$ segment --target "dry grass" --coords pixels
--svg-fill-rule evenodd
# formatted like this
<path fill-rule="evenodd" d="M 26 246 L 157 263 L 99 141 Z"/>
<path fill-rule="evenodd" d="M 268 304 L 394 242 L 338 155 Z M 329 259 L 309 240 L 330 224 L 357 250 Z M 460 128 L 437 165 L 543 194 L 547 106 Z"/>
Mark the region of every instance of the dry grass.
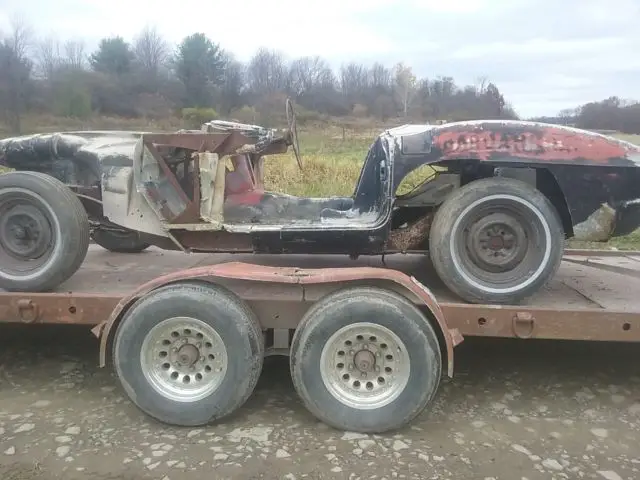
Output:
<path fill-rule="evenodd" d="M 623 140 L 633 143 L 637 145 L 640 145 L 640 135 L 636 134 L 630 134 L 616 133 L 618 134 L 614 134 L 614 136 Z"/>
<path fill-rule="evenodd" d="M 265 186 L 269 190 L 297 195 L 320 197 L 352 195 L 367 153 L 373 141 L 380 130 L 363 132 L 348 131 L 343 138 L 341 131 L 299 131 L 299 140 L 304 171 L 300 171 L 291 150 L 286 154 L 267 157 L 265 161 Z M 434 174 L 434 168 L 424 167 L 414 171 L 403 181 L 398 190 L 399 193 L 406 193 Z"/>

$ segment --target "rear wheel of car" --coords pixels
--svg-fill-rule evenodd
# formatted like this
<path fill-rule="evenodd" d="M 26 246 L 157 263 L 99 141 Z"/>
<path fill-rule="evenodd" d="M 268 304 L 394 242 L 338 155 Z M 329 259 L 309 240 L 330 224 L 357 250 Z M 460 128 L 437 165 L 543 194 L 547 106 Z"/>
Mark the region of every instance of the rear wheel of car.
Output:
<path fill-rule="evenodd" d="M 470 303 L 515 304 L 532 295 L 554 276 L 562 260 L 564 245 L 564 233 L 561 221 L 555 208 L 541 192 L 524 182 L 512 178 L 492 177 L 471 182 L 451 194 L 436 212 L 430 233 L 430 254 L 434 267 L 442 281 L 456 294 Z"/>
<path fill-rule="evenodd" d="M 330 294 L 316 303 L 305 315 L 295 332 L 291 346 L 290 367 L 295 389 L 311 413 L 327 424 L 341 430 L 372 433 L 380 433 L 399 428 L 407 424 L 427 407 L 435 396 L 440 380 L 442 365 L 441 351 L 435 331 L 426 316 L 412 303 L 397 293 L 378 288 L 356 287 Z"/>
<path fill-rule="evenodd" d="M 18 171 L 0 175 L 0 288 L 10 291 L 27 291 L 34 292 L 54 289 L 77 271 L 86 256 L 88 248 L 90 231 L 88 218 L 84 208 L 74 193 L 60 181 L 43 173 L 24 171 Z"/>
<path fill-rule="evenodd" d="M 140 239 L 140 232 L 129 230 L 109 230 L 98 228 L 93 232 L 92 237 L 96 244 L 109 251 L 117 253 L 140 253 L 151 246 Z"/>
<path fill-rule="evenodd" d="M 113 347 L 113 359 L 117 375 L 128 396 L 143 412 L 164 423 L 181 426 L 196 426 L 210 423 L 228 416 L 244 404 L 256 386 L 263 365 L 264 345 L 261 328 L 251 309 L 237 296 L 223 288 L 202 282 L 185 282 L 162 287 L 142 297 L 126 312 L 116 332 Z"/>

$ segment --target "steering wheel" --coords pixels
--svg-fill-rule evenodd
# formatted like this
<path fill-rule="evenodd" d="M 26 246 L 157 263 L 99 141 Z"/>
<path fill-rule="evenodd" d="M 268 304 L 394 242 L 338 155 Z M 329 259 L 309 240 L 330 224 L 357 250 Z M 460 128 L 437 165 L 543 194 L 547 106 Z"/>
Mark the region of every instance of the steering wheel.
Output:
<path fill-rule="evenodd" d="M 300 169 L 303 170 L 303 165 L 302 160 L 300 156 L 300 152 L 298 140 L 297 127 L 296 117 L 294 109 L 292 100 L 289 98 L 287 98 L 286 103 L 286 114 L 288 127 L 289 139 L 291 143 L 297 163 Z"/>

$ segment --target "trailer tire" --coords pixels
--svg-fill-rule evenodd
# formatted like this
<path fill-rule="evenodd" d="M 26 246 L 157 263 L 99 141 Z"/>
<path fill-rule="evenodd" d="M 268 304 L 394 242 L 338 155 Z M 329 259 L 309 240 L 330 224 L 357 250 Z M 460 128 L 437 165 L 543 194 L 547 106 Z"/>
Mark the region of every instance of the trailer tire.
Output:
<path fill-rule="evenodd" d="M 262 369 L 264 354 L 264 342 L 260 326 L 254 314 L 244 302 L 226 289 L 203 282 L 183 282 L 162 287 L 142 297 L 127 311 L 117 329 L 113 347 L 113 357 L 116 373 L 129 398 L 144 412 L 163 423 L 180 426 L 200 426 L 219 420 L 231 414 L 243 405 L 254 390 Z"/>
<path fill-rule="evenodd" d="M 473 181 L 450 194 L 436 212 L 430 231 L 429 246 L 430 256 L 434 267 L 440 278 L 452 292 L 470 303 L 517 304 L 533 294 L 555 275 L 561 263 L 564 249 L 564 230 L 558 213 L 546 196 L 529 184 L 516 179 L 500 177 L 493 177 Z"/>
<path fill-rule="evenodd" d="M 82 204 L 71 190 L 64 184 L 55 178 L 43 173 L 27 171 L 16 171 L 0 175 L 0 288 L 10 291 L 20 291 L 35 292 L 52 290 L 72 276 L 79 268 L 84 260 L 88 250 L 90 233 L 88 216 Z"/>
<path fill-rule="evenodd" d="M 337 429 L 366 433 L 380 433 L 400 428 L 421 413 L 434 398 L 441 377 L 442 359 L 438 338 L 431 323 L 417 307 L 404 297 L 394 292 L 378 288 L 358 287 L 347 289 L 331 294 L 319 301 L 305 314 L 294 335 L 291 348 L 290 367 L 295 389 L 308 410 L 320 420 Z"/>
<path fill-rule="evenodd" d="M 99 228 L 93 231 L 92 237 L 96 244 L 109 251 L 116 253 L 139 253 L 150 247 L 150 244 L 143 242 L 140 238 L 140 233 L 132 230 L 123 231 L 107 230 Z"/>

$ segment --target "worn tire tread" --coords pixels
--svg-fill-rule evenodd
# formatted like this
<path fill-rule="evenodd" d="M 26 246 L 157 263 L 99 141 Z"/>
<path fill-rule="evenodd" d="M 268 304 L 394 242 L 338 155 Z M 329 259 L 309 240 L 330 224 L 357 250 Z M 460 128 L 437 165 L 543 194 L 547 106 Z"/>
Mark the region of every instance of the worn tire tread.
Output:
<path fill-rule="evenodd" d="M 55 288 L 68 279 L 79 269 L 87 255 L 90 238 L 90 232 L 88 215 L 79 199 L 65 184 L 53 177 L 44 173 L 28 171 L 16 171 L 0 175 L 0 189 L 4 187 L 18 187 L 32 190 L 45 199 L 58 218 L 63 235 L 69 236 L 72 240 L 65 249 L 64 260 L 60 261 L 56 271 L 43 276 L 48 276 L 46 281 L 33 282 L 16 286 L 6 285 L 5 289 L 10 290 L 47 291 Z"/>
<path fill-rule="evenodd" d="M 439 277 L 451 291 L 470 303 L 516 304 L 532 296 L 549 280 L 553 277 L 559 268 L 564 250 L 564 231 L 560 217 L 555 207 L 543 193 L 522 180 L 502 177 L 491 177 L 473 181 L 451 193 L 435 213 L 429 236 L 429 250 L 431 261 Z M 537 280 L 522 290 L 513 293 L 501 294 L 476 293 L 472 287 L 467 286 L 463 279 L 458 275 L 450 261 L 449 240 L 453 223 L 462 210 L 473 201 L 491 193 L 503 193 L 516 195 L 529 201 L 539 208 L 551 231 L 552 251 L 549 265 Z"/>
<path fill-rule="evenodd" d="M 138 238 L 124 242 L 119 238 L 110 234 L 110 232 L 97 229 L 93 234 L 93 241 L 106 250 L 116 253 L 140 253 L 150 247 L 150 244 L 140 241 L 138 232 L 132 231 L 126 233 L 132 237 L 137 235 Z"/>
<path fill-rule="evenodd" d="M 328 295 L 314 304 L 306 313 L 299 324 L 294 334 L 291 346 L 290 365 L 290 371 L 295 389 L 307 409 L 317 418 L 334 428 L 342 430 L 346 427 L 359 432 L 370 433 L 380 433 L 398 429 L 409 423 L 427 408 L 437 393 L 442 373 L 442 360 L 441 347 L 433 325 L 416 306 L 403 296 L 397 293 L 386 289 L 375 287 L 351 287 Z M 414 311 L 414 319 L 421 319 L 419 327 L 424 335 L 424 347 L 433 349 L 435 362 L 434 383 L 431 389 L 423 399 L 416 405 L 414 409 L 400 418 L 381 418 L 377 426 L 361 428 L 354 425 L 349 426 L 336 422 L 332 417 L 330 412 L 318 407 L 315 403 L 310 401 L 310 394 L 303 380 L 303 374 L 297 365 L 299 352 L 308 338 L 313 329 L 319 325 L 326 317 L 322 312 L 332 308 L 337 304 L 349 300 L 367 299 L 368 298 L 382 299 L 396 305 L 401 305 Z M 407 388 L 415 388 L 407 384 Z M 323 381 L 318 377 L 317 382 Z"/>
<path fill-rule="evenodd" d="M 123 388 L 133 403 L 145 411 L 148 415 L 165 424 L 187 426 L 203 426 L 217 421 L 230 415 L 246 403 L 256 386 L 260 376 L 264 359 L 264 344 L 261 327 L 254 313 L 244 301 L 226 289 L 208 282 L 191 280 L 162 286 L 139 299 L 126 311 L 117 327 L 112 344 L 112 358 L 116 372 Z M 209 298 L 213 297 L 225 305 L 225 311 L 231 304 L 242 312 L 239 330 L 247 335 L 252 346 L 256 350 L 250 359 L 251 364 L 247 375 L 236 382 L 240 394 L 235 396 L 232 403 L 220 410 L 219 405 L 212 405 L 210 413 L 207 417 L 185 419 L 184 415 L 180 422 L 167 418 L 162 417 L 144 409 L 138 400 L 136 393 L 131 385 L 125 379 L 118 360 L 119 341 L 125 336 L 133 335 L 137 326 L 135 319 L 135 314 L 152 300 L 161 299 L 170 299 L 177 292 L 187 296 L 192 296 L 195 301 L 201 300 L 203 295 Z M 234 355 L 234 350 L 227 345 L 227 355 Z"/>

